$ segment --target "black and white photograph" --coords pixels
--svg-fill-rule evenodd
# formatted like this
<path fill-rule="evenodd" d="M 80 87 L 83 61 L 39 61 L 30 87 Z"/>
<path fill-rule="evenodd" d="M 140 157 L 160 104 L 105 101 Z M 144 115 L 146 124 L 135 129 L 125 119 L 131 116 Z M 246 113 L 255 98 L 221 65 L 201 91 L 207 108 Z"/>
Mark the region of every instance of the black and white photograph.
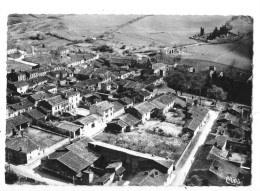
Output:
<path fill-rule="evenodd" d="M 5 43 L 2 72 L 4 82 L 2 86 L 3 102 L 2 128 L 3 138 L 2 156 L 4 169 L 4 184 L 9 188 L 17 186 L 32 186 L 36 189 L 40 186 L 71 186 L 75 187 L 102 186 L 129 188 L 137 186 L 166 186 L 187 188 L 204 186 L 215 187 L 251 187 L 254 168 L 252 162 L 258 163 L 257 159 L 253 160 L 252 154 L 259 151 L 251 149 L 254 142 L 253 137 L 257 132 L 253 129 L 257 104 L 253 104 L 255 88 L 255 63 L 254 36 L 259 35 L 255 31 L 255 20 L 254 13 L 233 14 L 232 10 L 227 14 L 179 14 L 172 9 L 171 13 L 108 14 L 99 14 L 71 11 L 64 13 L 58 10 L 50 13 L 34 11 L 33 8 L 25 12 L 10 11 L 5 16 L 6 20 Z"/>

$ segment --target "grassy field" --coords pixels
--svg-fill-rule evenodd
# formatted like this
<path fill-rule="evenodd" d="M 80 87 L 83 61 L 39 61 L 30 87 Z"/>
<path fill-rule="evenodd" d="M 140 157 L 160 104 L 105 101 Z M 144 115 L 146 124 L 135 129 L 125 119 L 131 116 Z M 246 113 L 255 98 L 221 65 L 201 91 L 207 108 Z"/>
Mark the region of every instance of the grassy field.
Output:
<path fill-rule="evenodd" d="M 7 60 L 6 65 L 7 63 L 7 68 L 6 68 L 8 73 L 11 72 L 12 69 L 17 70 L 15 71 L 21 70 L 23 71 L 32 69 L 32 66 L 18 62 L 10 60 Z"/>
<path fill-rule="evenodd" d="M 233 43 L 222 44 L 206 45 L 187 47 L 187 54 L 184 54 L 183 58 L 188 59 L 208 60 L 211 61 L 221 63 L 227 65 L 231 65 L 235 60 L 235 67 L 240 68 L 246 70 L 251 70 L 252 68 L 251 63 L 252 65 L 253 47 L 253 38 L 252 33 L 250 33 L 240 40 Z"/>

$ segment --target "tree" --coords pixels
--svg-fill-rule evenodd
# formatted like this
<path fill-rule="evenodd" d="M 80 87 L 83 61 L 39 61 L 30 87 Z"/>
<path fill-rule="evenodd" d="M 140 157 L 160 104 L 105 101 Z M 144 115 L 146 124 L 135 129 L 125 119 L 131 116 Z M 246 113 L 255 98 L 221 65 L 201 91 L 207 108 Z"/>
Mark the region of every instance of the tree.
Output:
<path fill-rule="evenodd" d="M 227 93 L 223 91 L 223 89 L 215 85 L 211 85 L 213 86 L 211 88 L 207 90 L 207 93 L 209 97 L 215 99 L 215 106 L 217 102 L 219 100 L 223 101 L 226 100 L 227 96 Z"/>

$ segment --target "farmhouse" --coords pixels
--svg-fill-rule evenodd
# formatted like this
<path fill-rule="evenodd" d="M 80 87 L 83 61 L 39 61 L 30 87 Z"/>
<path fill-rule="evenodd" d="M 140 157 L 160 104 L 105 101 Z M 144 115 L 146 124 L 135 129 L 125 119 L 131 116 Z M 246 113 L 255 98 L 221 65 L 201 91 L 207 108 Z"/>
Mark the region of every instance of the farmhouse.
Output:
<path fill-rule="evenodd" d="M 10 88 L 14 89 L 15 91 L 21 94 L 25 94 L 28 90 L 29 89 L 29 85 L 28 82 L 24 81 L 18 81 L 10 85 Z"/>
<path fill-rule="evenodd" d="M 77 184 L 82 184 L 86 185 L 93 184 L 94 177 L 96 176 L 91 169 L 92 164 L 98 164 L 100 160 L 100 155 L 95 153 L 91 151 L 87 148 L 87 144 L 88 140 L 86 139 L 82 139 L 64 148 L 62 148 L 51 154 L 49 156 L 42 159 L 40 167 L 51 172 L 70 180 L 75 182 Z"/>
<path fill-rule="evenodd" d="M 40 146 L 34 143 L 33 141 L 26 137 L 20 137 L 18 138 L 7 138 L 6 141 L 6 161 L 13 162 L 11 163 L 25 164 L 30 162 L 33 158 L 37 157 L 40 151 Z"/>
<path fill-rule="evenodd" d="M 208 118 L 209 114 L 209 110 L 200 106 L 194 106 L 188 111 L 191 115 L 191 119 L 185 124 L 183 128 L 183 132 L 189 131 L 194 137 L 198 132 L 205 124 Z"/>
<path fill-rule="evenodd" d="M 49 110 L 51 110 L 52 115 L 55 115 L 60 114 L 69 110 L 69 104 L 68 100 L 62 98 L 61 95 L 57 95 L 57 96 L 52 97 L 41 102 L 40 103 L 39 105 L 43 106 Z"/>
<path fill-rule="evenodd" d="M 125 110 L 123 105 L 117 101 L 113 102 L 112 103 L 112 104 L 114 108 L 114 118 L 115 118 L 125 113 Z"/>
<path fill-rule="evenodd" d="M 14 104 L 10 104 L 9 107 L 13 109 L 14 112 L 17 112 L 18 116 L 19 115 L 25 112 L 26 111 L 32 110 L 34 106 L 34 103 L 29 100 L 26 98 L 24 99 L 22 99 L 21 102 L 16 103 Z"/>
<path fill-rule="evenodd" d="M 144 102 L 142 103 L 141 103 L 137 105 L 136 104 L 133 108 L 129 108 L 128 107 L 127 112 L 131 114 L 139 119 L 141 119 L 142 123 L 146 123 L 144 122 L 150 119 L 151 112 L 155 109 L 155 106 L 148 102 Z"/>
<path fill-rule="evenodd" d="M 106 123 L 110 121 L 114 118 L 114 106 L 110 103 L 107 101 L 102 101 L 104 102 L 100 102 L 90 106 L 90 113 L 93 114 L 97 114 L 101 116 L 102 116 L 103 122 Z"/>
<path fill-rule="evenodd" d="M 80 118 L 74 121 L 73 122 L 73 123 L 81 125 L 83 125 L 83 129 L 82 132 L 83 136 L 86 136 L 91 137 L 98 133 L 99 132 L 103 131 L 106 126 L 106 123 L 103 123 L 102 117 L 96 114 L 92 114 L 85 117 Z"/>
<path fill-rule="evenodd" d="M 55 130 L 53 130 L 61 134 L 68 136 L 73 139 L 78 137 L 82 135 L 81 131 L 82 127 L 81 125 L 77 125 L 71 122 L 65 121 L 56 121 L 51 124 L 55 127 Z"/>

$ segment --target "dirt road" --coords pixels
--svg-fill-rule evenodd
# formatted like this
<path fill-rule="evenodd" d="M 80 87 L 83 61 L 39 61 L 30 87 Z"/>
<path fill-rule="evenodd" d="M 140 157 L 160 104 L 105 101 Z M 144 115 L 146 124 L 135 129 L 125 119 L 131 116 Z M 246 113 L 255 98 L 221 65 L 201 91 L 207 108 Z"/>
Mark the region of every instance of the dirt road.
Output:
<path fill-rule="evenodd" d="M 214 122 L 218 116 L 218 112 L 211 110 L 209 112 L 209 120 L 205 126 L 203 127 L 202 132 L 199 139 L 192 150 L 189 156 L 184 164 L 181 168 L 174 171 L 174 173 L 176 176 L 172 183 L 171 182 L 171 186 L 183 186 L 184 181 L 189 170 L 194 160 L 194 156 L 200 146 L 203 145 L 206 139 L 206 138 L 210 131 L 212 126 L 213 126 Z"/>

